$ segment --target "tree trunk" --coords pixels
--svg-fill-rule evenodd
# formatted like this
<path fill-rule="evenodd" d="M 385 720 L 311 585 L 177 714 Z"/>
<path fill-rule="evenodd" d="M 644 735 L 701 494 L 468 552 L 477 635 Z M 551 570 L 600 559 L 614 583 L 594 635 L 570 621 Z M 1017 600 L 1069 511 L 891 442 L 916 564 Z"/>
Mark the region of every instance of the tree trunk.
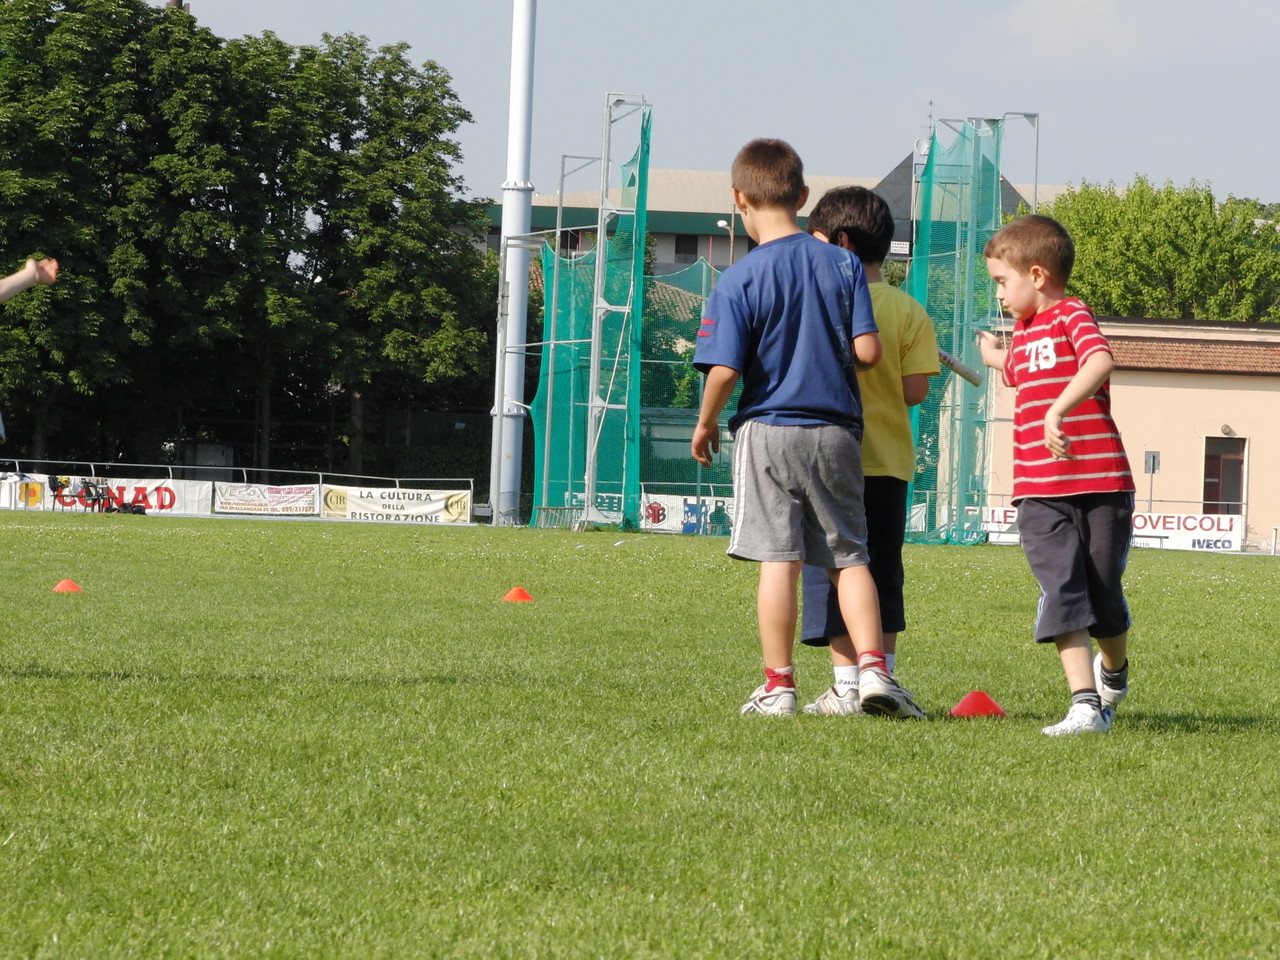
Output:
<path fill-rule="evenodd" d="M 272 403 L 271 399 L 272 379 L 269 371 L 264 370 L 260 379 L 258 405 L 258 422 L 256 426 L 254 466 L 264 470 L 270 468 L 271 454 L 271 417 Z"/>
<path fill-rule="evenodd" d="M 349 472 L 355 475 L 363 474 L 364 416 L 364 404 L 363 387 L 354 387 L 349 390 L 350 402 L 350 415 Z"/>
<path fill-rule="evenodd" d="M 32 458 L 38 460 L 47 459 L 48 441 L 48 416 L 51 404 L 51 398 L 46 396 L 39 399 L 33 407 L 33 414 L 34 418 L 32 426 L 31 443 Z"/>

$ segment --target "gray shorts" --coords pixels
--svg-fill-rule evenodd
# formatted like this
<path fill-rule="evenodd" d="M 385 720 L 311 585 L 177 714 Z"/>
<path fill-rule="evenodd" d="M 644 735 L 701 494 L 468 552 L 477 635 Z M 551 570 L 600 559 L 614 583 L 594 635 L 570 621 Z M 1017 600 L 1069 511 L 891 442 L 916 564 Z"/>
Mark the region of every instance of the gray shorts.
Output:
<path fill-rule="evenodd" d="M 802 561 L 828 570 L 868 564 L 860 443 L 852 428 L 834 425 L 777 425 L 747 420 L 735 435 L 733 477 L 735 501 L 735 520 L 727 554 L 738 559 L 758 561 Z"/>

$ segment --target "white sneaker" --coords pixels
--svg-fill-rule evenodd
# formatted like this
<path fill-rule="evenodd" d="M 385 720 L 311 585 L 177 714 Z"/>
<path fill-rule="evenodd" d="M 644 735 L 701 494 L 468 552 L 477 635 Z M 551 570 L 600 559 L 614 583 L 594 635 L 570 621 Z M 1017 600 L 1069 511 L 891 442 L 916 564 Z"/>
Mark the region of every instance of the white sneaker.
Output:
<path fill-rule="evenodd" d="M 793 687 L 776 686 L 772 691 L 766 692 L 766 685 L 762 684 L 754 690 L 749 701 L 741 707 L 740 713 L 744 715 L 753 714 L 784 716 L 792 716 L 796 713 L 797 699 L 796 692 Z"/>
<path fill-rule="evenodd" d="M 1096 688 L 1100 696 L 1103 707 L 1113 710 L 1124 700 L 1128 693 L 1128 684 L 1121 688 L 1108 687 L 1104 684 L 1102 676 L 1102 657 L 1100 653 L 1095 656 L 1093 663 L 1093 668 Z"/>
<path fill-rule="evenodd" d="M 869 714 L 908 719 L 924 719 L 927 715 L 914 701 L 908 691 L 903 688 L 890 676 L 878 668 L 860 670 L 858 686 L 862 710 Z"/>
<path fill-rule="evenodd" d="M 1107 733 L 1112 726 L 1113 712 L 1111 708 L 1100 709 L 1084 703 L 1074 703 L 1063 720 L 1056 724 L 1043 728 L 1041 733 L 1051 736 L 1062 736 L 1089 733 Z"/>
<path fill-rule="evenodd" d="M 812 703 L 805 705 L 803 713 L 811 715 L 832 716 L 863 713 L 857 686 L 847 687 L 844 696 L 838 693 L 836 687 L 832 685 Z"/>

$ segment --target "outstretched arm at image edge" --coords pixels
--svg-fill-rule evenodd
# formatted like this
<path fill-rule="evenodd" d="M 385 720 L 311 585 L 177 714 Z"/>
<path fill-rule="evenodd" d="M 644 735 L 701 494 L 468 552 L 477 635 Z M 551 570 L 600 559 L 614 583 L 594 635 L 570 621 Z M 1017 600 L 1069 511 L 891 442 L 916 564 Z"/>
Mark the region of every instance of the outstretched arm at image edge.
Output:
<path fill-rule="evenodd" d="M 38 284 L 52 284 L 57 279 L 58 263 L 53 259 L 36 260 L 28 259 L 24 267 L 20 270 L 0 280 L 0 302 L 5 301 L 22 292 Z"/>

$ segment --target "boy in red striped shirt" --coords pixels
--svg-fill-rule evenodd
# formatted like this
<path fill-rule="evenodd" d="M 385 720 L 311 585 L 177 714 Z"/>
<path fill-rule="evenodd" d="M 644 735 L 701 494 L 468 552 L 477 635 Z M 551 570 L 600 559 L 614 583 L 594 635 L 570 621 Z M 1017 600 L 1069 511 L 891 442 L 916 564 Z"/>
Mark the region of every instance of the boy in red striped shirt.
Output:
<path fill-rule="evenodd" d="M 1128 694 L 1127 632 L 1131 622 L 1121 583 L 1131 537 L 1135 487 L 1126 454 L 1110 410 L 1109 379 L 1114 363 L 1110 348 L 1087 305 L 1064 294 L 1074 261 L 1074 245 L 1064 228 L 1050 217 L 1028 216 L 1013 220 L 991 238 L 983 252 L 1000 301 L 1015 323 L 1008 350 L 989 332 L 978 333 L 984 364 L 1003 371 L 1005 384 L 1014 388 L 1014 490 L 1022 547 L 1041 589 L 1035 628 L 1035 641 L 1056 644 L 1073 700 L 1065 720 L 1042 729 L 1047 736 L 1109 731 L 1116 706 Z M 1097 638 L 1099 653 L 1095 658 L 1091 638 Z"/>

